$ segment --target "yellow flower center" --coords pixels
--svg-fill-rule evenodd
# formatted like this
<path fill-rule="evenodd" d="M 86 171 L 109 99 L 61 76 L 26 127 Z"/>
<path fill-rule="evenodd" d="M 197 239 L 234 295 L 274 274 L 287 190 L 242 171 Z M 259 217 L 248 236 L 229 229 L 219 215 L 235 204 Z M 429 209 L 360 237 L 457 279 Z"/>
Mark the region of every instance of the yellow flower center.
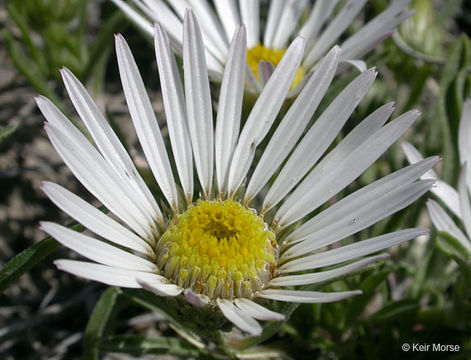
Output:
<path fill-rule="evenodd" d="M 270 62 L 274 67 L 278 66 L 287 49 L 275 48 L 267 48 L 259 43 L 247 51 L 247 62 L 258 81 L 259 80 L 258 67 L 260 61 Z M 305 75 L 305 70 L 300 66 L 295 75 L 291 88 L 292 89 L 298 85 L 303 79 Z"/>
<path fill-rule="evenodd" d="M 219 201 L 203 201 L 199 200 L 195 205 L 191 205 L 185 212 L 172 221 L 169 227 L 159 240 L 157 246 L 157 264 L 162 273 L 169 279 L 180 286 L 191 289 L 197 293 L 205 295 L 212 299 L 242 297 L 251 298 L 256 291 L 261 290 L 264 286 L 273 276 L 277 255 L 277 245 L 275 241 L 275 236 L 256 213 L 240 204 L 231 200 Z"/>

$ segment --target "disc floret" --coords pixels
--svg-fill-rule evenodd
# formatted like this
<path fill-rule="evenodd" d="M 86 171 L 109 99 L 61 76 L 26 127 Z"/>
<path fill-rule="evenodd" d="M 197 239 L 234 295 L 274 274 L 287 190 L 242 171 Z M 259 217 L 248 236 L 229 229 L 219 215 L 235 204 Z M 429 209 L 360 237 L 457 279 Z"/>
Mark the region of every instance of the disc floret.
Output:
<path fill-rule="evenodd" d="M 279 48 L 273 48 L 265 47 L 259 43 L 247 50 L 247 63 L 255 76 L 257 80 L 260 80 L 260 76 L 258 72 L 259 66 L 259 61 L 264 61 L 270 63 L 276 68 L 283 57 L 287 49 Z M 296 73 L 292 84 L 291 89 L 295 88 L 304 78 L 305 72 L 302 66 L 300 66 Z"/>
<path fill-rule="evenodd" d="M 277 257 L 277 247 L 274 233 L 268 229 L 262 218 L 258 216 L 255 212 L 232 200 L 228 199 L 224 201 L 199 201 L 173 220 L 170 225 L 157 244 L 157 253 L 160 254 L 157 264 L 163 275 L 179 286 L 192 289 L 196 293 L 208 296 L 210 299 L 221 298 L 231 299 L 241 297 L 252 298 L 255 293 L 263 289 L 273 276 Z"/>

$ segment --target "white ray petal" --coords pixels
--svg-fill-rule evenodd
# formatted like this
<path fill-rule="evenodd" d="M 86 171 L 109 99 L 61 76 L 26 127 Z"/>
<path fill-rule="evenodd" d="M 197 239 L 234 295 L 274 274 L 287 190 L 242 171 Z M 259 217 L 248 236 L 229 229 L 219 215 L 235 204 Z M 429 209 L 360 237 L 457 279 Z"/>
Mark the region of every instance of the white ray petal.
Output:
<path fill-rule="evenodd" d="M 226 189 L 228 169 L 236 143 L 239 132 L 243 98 L 244 92 L 244 82 L 246 71 L 246 38 L 245 27 L 241 26 L 237 31 L 231 44 L 228 56 L 228 61 L 221 86 L 216 124 L 215 137 L 215 165 L 217 178 L 218 188 L 221 193 L 225 193 Z"/>
<path fill-rule="evenodd" d="M 137 281 L 137 278 L 153 282 L 160 282 L 165 283 L 167 280 L 163 277 L 154 273 L 131 270 L 87 262 L 70 260 L 65 259 L 55 260 L 54 263 L 58 269 L 80 277 L 99 282 L 112 286 L 115 286 L 129 288 L 141 288 Z"/>
<path fill-rule="evenodd" d="M 273 47 L 273 42 L 279 22 L 281 16 L 283 11 L 286 4 L 286 0 L 272 0 L 269 7 L 267 21 L 264 33 L 263 45 L 268 48 Z"/>
<path fill-rule="evenodd" d="M 286 0 L 286 4 L 279 20 L 275 36 L 273 40 L 272 47 L 279 48 L 285 48 L 298 23 L 299 18 L 301 15 L 307 4 L 307 0 Z"/>
<path fill-rule="evenodd" d="M 127 247 L 145 254 L 149 254 L 153 253 L 153 249 L 142 239 L 132 232 L 99 210 L 71 192 L 57 184 L 49 182 L 43 182 L 42 189 L 53 202 L 62 210 L 90 230 L 106 239 L 119 245 Z"/>
<path fill-rule="evenodd" d="M 129 186 L 140 200 L 141 203 L 152 216 L 161 217 L 160 210 L 156 202 L 137 170 L 134 164 L 128 154 L 111 127 L 105 119 L 83 85 L 78 80 L 68 69 L 62 68 L 61 74 L 68 93 L 76 110 L 87 127 L 101 153 L 114 169 L 119 177 Z"/>
<path fill-rule="evenodd" d="M 139 278 L 138 276 L 137 280 L 138 284 L 144 289 L 154 293 L 159 296 L 169 296 L 171 297 L 178 296 L 184 289 L 174 284 L 170 284 L 162 283 L 158 281 L 150 281 L 144 278 Z"/>
<path fill-rule="evenodd" d="M 438 176 L 433 169 L 431 169 L 421 176 L 421 179 L 436 179 L 435 183 L 431 190 L 452 212 L 460 218 L 462 218 L 460 209 L 459 198 L 457 191 L 445 182 L 438 179 Z M 402 142 L 401 146 L 404 152 L 409 163 L 413 164 L 424 159 L 420 153 L 414 146 L 407 142 Z"/>
<path fill-rule="evenodd" d="M 335 265 L 378 252 L 393 246 L 420 236 L 428 234 L 428 230 L 422 229 L 406 229 L 372 238 L 338 248 L 292 260 L 282 265 L 278 270 L 282 273 L 296 272 L 315 269 L 321 267 Z"/>
<path fill-rule="evenodd" d="M 322 271 L 315 273 L 296 275 L 281 276 L 273 279 L 269 282 L 268 286 L 278 287 L 306 285 L 319 283 L 352 273 L 374 262 L 388 258 L 390 254 L 381 254 L 376 256 L 370 257 L 330 270 Z"/>
<path fill-rule="evenodd" d="M 122 0 L 110 0 L 124 12 L 126 16 L 128 16 L 131 20 L 133 22 L 137 25 L 145 32 L 152 36 L 153 32 L 152 24 L 140 14 Z"/>
<path fill-rule="evenodd" d="M 349 26 L 365 4 L 366 0 L 349 0 L 342 8 L 340 12 L 335 17 L 328 25 L 307 55 L 304 61 L 303 66 L 306 68 L 310 68 L 339 37 L 347 28 Z"/>
<path fill-rule="evenodd" d="M 278 112 L 292 83 L 295 74 L 299 66 L 304 48 L 304 42 L 302 38 L 297 38 L 290 46 L 258 98 L 248 118 L 239 138 L 239 140 L 234 152 L 233 158 L 229 173 L 228 186 L 230 193 L 235 192 L 244 179 L 252 161 L 256 148 L 266 135 L 275 119 Z"/>
<path fill-rule="evenodd" d="M 276 205 L 299 182 L 321 157 L 338 134 L 360 101 L 366 94 L 373 82 L 376 76 L 376 72 L 371 68 L 370 70 L 361 74 L 356 78 L 332 101 L 324 112 L 319 117 L 301 140 L 291 155 L 274 182 L 264 200 L 263 209 L 269 209 Z M 369 118 L 374 124 L 380 120 L 376 121 L 374 116 L 374 119 Z M 392 109 L 392 103 L 388 106 Z"/>
<path fill-rule="evenodd" d="M 385 28 L 380 32 L 376 33 L 372 32 L 367 34 L 365 38 L 355 38 L 356 42 L 352 44 L 348 44 L 348 52 L 344 60 L 351 58 L 355 58 L 360 57 L 374 49 L 393 34 L 396 29 L 404 20 L 408 18 L 415 13 L 415 9 L 402 14 L 389 23 L 388 24 L 384 24 Z M 344 43 L 341 44 L 343 49 Z"/>
<path fill-rule="evenodd" d="M 285 316 L 283 314 L 277 313 L 266 308 L 258 304 L 251 300 L 244 298 L 235 299 L 235 304 L 241 311 L 254 318 L 259 320 L 263 320 L 267 321 L 272 320 L 281 321 L 285 320 Z"/>
<path fill-rule="evenodd" d="M 313 73 L 311 72 L 309 73 L 307 73 L 297 85 L 288 92 L 287 99 L 292 99 L 296 97 L 301 91 L 304 87 L 305 85 L 312 76 Z"/>
<path fill-rule="evenodd" d="M 204 53 L 204 49 L 200 30 L 196 18 L 190 10 L 185 14 L 184 25 L 184 73 L 185 89 L 187 112 L 187 119 L 189 126 L 189 130 L 197 172 L 203 190 L 206 196 L 210 195 L 213 175 L 213 121 L 209 83 Z"/>
<path fill-rule="evenodd" d="M 263 88 L 263 87 L 260 81 L 258 81 L 253 72 L 250 66 L 246 66 L 246 86 L 249 91 L 257 94 L 261 92 Z"/>
<path fill-rule="evenodd" d="M 223 72 L 223 65 L 225 62 L 225 56 L 227 52 L 227 49 L 222 51 L 220 46 L 218 46 L 218 40 L 214 40 L 214 34 L 207 28 L 213 26 L 207 22 L 214 22 L 216 27 L 220 26 L 211 9 L 209 9 L 209 15 L 207 7 L 198 3 L 193 1 L 191 4 L 189 0 L 165 0 L 169 3 L 183 23 L 184 16 L 187 9 L 194 9 L 198 12 L 196 16 L 200 19 L 205 18 L 203 22 L 205 27 L 202 30 L 202 36 L 204 41 L 206 60 L 209 74 L 214 78 L 220 80 Z M 178 37 L 181 41 L 181 32 Z M 223 39 L 224 35 L 219 37 Z"/>
<path fill-rule="evenodd" d="M 147 160 L 158 184 L 168 202 L 175 211 L 178 209 L 178 197 L 177 190 L 171 167 L 165 146 L 157 121 L 154 111 L 138 69 L 128 45 L 121 35 L 116 35 L 116 49 L 120 75 L 125 96 L 131 116 L 132 120 Z"/>
<path fill-rule="evenodd" d="M 338 301 L 343 300 L 347 298 L 352 296 L 361 295 L 363 291 L 359 290 L 340 292 L 324 292 L 306 291 L 286 290 L 272 289 L 268 289 L 260 292 L 257 296 L 260 297 L 273 300 L 290 302 L 301 303 L 326 303 Z"/>
<path fill-rule="evenodd" d="M 279 219 L 280 226 L 286 226 L 298 220 L 335 195 L 359 176 L 385 152 L 412 124 L 419 115 L 419 111 L 413 110 L 404 114 L 374 133 L 365 141 L 359 145 L 355 142 L 343 141 L 319 163 L 317 167 L 310 173 L 279 209 L 275 217 Z"/>
<path fill-rule="evenodd" d="M 341 66 L 339 66 L 339 68 L 338 72 L 342 71 L 341 70 L 342 65 L 348 64 L 353 66 L 358 70 L 361 72 L 363 72 L 367 70 L 367 66 L 365 62 L 363 60 L 353 59 L 345 59 L 341 61 Z"/>
<path fill-rule="evenodd" d="M 148 22 L 152 29 L 152 32 L 148 31 L 151 29 L 146 29 L 146 31 L 152 37 L 154 33 L 152 23 L 163 23 L 163 25 L 167 30 L 170 34 L 170 40 L 173 51 L 181 56 L 182 54 L 182 40 L 181 36 L 182 32 L 182 21 L 176 17 L 173 13 L 169 16 L 165 16 L 161 18 L 161 12 L 157 11 L 157 12 L 152 9 L 146 4 L 144 2 L 148 0 L 132 0 L 134 3 L 150 21 Z M 214 56 L 208 51 L 206 56 L 210 56 L 214 58 Z M 165 4 L 166 10 L 167 11 L 171 12 Z M 122 3 L 122 0 L 116 0 L 116 2 Z M 153 0 L 149 0 L 152 4 L 153 6 Z M 138 16 L 142 16 L 139 12 Z M 146 21 L 148 20 L 144 19 Z"/>
<path fill-rule="evenodd" d="M 324 227 L 308 236 L 306 239 L 296 244 L 285 252 L 281 258 L 288 259 L 296 257 L 318 249 L 343 239 L 374 224 L 378 221 L 406 207 L 416 200 L 428 191 L 435 180 L 424 180 L 402 186 L 389 193 L 376 195 L 369 194 L 361 199 L 364 200 L 369 199 L 369 201 L 352 210 L 348 213 L 344 212 L 344 216 L 329 223 Z"/>
<path fill-rule="evenodd" d="M 202 32 L 202 36 L 204 39 L 204 44 L 212 44 L 211 50 L 216 58 L 222 63 L 225 63 L 228 50 L 229 37 L 227 38 L 221 24 L 213 10 L 206 0 L 187 0 L 198 19 Z"/>
<path fill-rule="evenodd" d="M 420 153 L 414 146 L 407 142 L 403 142 L 402 141 L 401 146 L 407 159 L 410 164 L 413 164 L 418 162 L 424 159 L 422 155 Z M 434 170 L 430 169 L 425 173 L 421 176 L 421 179 L 437 179 L 438 177 Z"/>
<path fill-rule="evenodd" d="M 242 311 L 237 307 L 230 301 L 225 299 L 217 299 L 216 301 L 218 306 L 226 318 L 239 328 L 253 336 L 258 336 L 262 333 L 262 328 L 259 323 L 247 314 Z"/>
<path fill-rule="evenodd" d="M 155 49 L 164 106 L 170 140 L 177 170 L 181 184 L 187 199 L 191 202 L 193 194 L 193 165 L 191 143 L 188 131 L 186 117 L 186 107 L 182 84 L 174 56 L 171 51 L 169 41 L 165 32 L 160 25 L 156 24 L 155 31 Z"/>
<path fill-rule="evenodd" d="M 84 138 L 83 134 L 79 131 L 59 109 L 47 98 L 41 95 L 34 98 L 41 112 L 45 118 L 47 122 L 51 124 L 69 137 L 71 141 L 75 142 L 80 145 L 84 144 L 86 149 L 93 147 L 88 140 Z"/>
<path fill-rule="evenodd" d="M 63 245 L 69 248 L 83 256 L 102 264 L 120 268 L 141 271 L 146 271 L 151 272 L 156 270 L 156 265 L 145 259 L 93 238 L 60 225 L 49 222 L 41 222 L 41 229 L 53 237 Z"/>
<path fill-rule="evenodd" d="M 339 47 L 334 47 L 325 58 L 311 77 L 295 101 L 286 114 L 270 140 L 260 159 L 248 185 L 245 197 L 246 201 L 249 199 L 254 198 L 279 167 L 291 151 L 301 136 L 305 128 L 312 117 L 330 84 L 335 73 L 341 51 Z"/>
<path fill-rule="evenodd" d="M 317 37 L 317 35 L 327 19 L 331 14 L 339 0 L 332 0 L 330 1 L 316 1 L 308 19 L 301 29 L 298 34 L 308 40 L 307 48 L 311 48 L 310 47 Z"/>
<path fill-rule="evenodd" d="M 433 166 L 439 161 L 439 157 L 432 157 L 401 169 L 366 186 L 358 190 L 331 206 L 300 226 L 287 236 L 286 241 L 292 243 L 296 243 L 308 238 L 317 237 L 315 234 L 325 230 L 322 229 L 342 220 L 345 216 L 351 219 L 351 214 L 356 211 L 362 211 L 362 207 L 368 207 L 372 200 L 381 197 L 400 188 L 405 189 L 404 186 L 410 184 L 426 171 Z"/>
<path fill-rule="evenodd" d="M 206 295 L 194 292 L 191 288 L 186 288 L 183 293 L 183 297 L 184 296 L 186 301 L 191 304 L 196 306 L 197 307 L 202 307 L 208 305 L 210 301 L 210 298 Z"/>
<path fill-rule="evenodd" d="M 466 183 L 467 173 L 467 163 L 465 162 L 462 168 L 459 180 L 458 188 L 460 200 L 460 204 L 461 212 L 463 215 L 463 223 L 467 232 L 468 236 L 471 236 L 471 206 L 470 202 L 469 197 L 468 187 Z"/>
<path fill-rule="evenodd" d="M 392 33 L 399 24 L 414 13 L 414 11 L 404 12 L 403 11 L 411 1 L 409 0 L 400 0 L 396 1 L 393 1 L 389 7 L 365 25 L 353 35 L 343 42 L 341 46 L 344 51 L 345 58 L 354 58 L 362 55 L 374 47 L 374 45 L 383 40 Z"/>
<path fill-rule="evenodd" d="M 210 78 L 213 79 L 219 82 L 222 80 L 222 75 L 224 70 L 224 66 L 213 56 L 212 56 L 210 52 L 206 51 L 206 61 L 208 70 L 208 74 L 212 77 Z"/>
<path fill-rule="evenodd" d="M 108 164 L 82 134 L 65 119 L 61 128 L 57 128 L 52 122 L 44 124 L 44 128 L 48 135 L 52 144 L 67 166 L 78 180 L 101 202 L 127 224 L 143 238 L 148 238 L 152 237 L 152 231 L 151 226 L 154 226 L 154 221 L 140 205 L 135 200 L 127 185 L 120 181 Z M 55 113 L 48 113 L 43 105 L 39 105 L 46 119 L 57 122 L 54 118 Z M 42 103 L 48 105 L 50 110 L 57 111 L 59 116 L 64 117 L 51 103 Z M 37 99 L 38 105 L 44 99 Z M 65 129 L 70 126 L 70 129 Z"/>
<path fill-rule="evenodd" d="M 170 5 L 181 20 L 182 18 L 183 20 L 185 12 L 187 8 L 190 8 L 190 4 L 189 4 L 188 0 L 166 0 Z"/>
<path fill-rule="evenodd" d="M 60 111 L 51 103 L 38 98 L 37 102 L 48 122 L 43 126 L 52 144 L 67 166 L 78 180 L 96 197 L 107 207 L 135 230 L 142 237 L 152 236 L 152 229 L 159 218 L 152 217 L 142 205 L 140 197 L 119 177 L 117 177 L 114 170 L 82 133 L 70 123 Z"/>
<path fill-rule="evenodd" d="M 260 18 L 259 14 L 260 10 L 260 5 L 259 0 L 239 0 L 239 4 L 242 24 L 245 24 L 247 29 L 247 46 L 249 49 L 255 46 L 259 42 L 260 26 Z"/>
<path fill-rule="evenodd" d="M 258 71 L 259 81 L 264 87 L 273 73 L 275 69 L 275 68 L 271 62 L 267 62 L 263 60 L 260 60 L 258 64 Z"/>
<path fill-rule="evenodd" d="M 169 8 L 165 3 L 160 0 L 133 0 L 145 14 L 155 23 L 160 23 L 166 30 L 169 35 L 175 43 L 177 43 L 181 50 L 182 45 L 181 38 L 182 31 L 183 29 L 182 22 Z M 153 37 L 153 31 L 149 34 Z"/>
<path fill-rule="evenodd" d="M 219 1 L 214 1 L 214 5 L 218 14 L 219 18 L 220 19 L 225 30 L 227 39 L 232 39 L 238 26 L 241 23 L 239 14 L 235 0 L 217 0 Z M 227 58 L 230 59 L 230 57 Z"/>
<path fill-rule="evenodd" d="M 470 241 L 457 226 L 451 218 L 436 202 L 432 200 L 428 200 L 426 204 L 433 224 L 440 231 L 448 233 L 455 238 L 469 251 L 471 251 L 471 245 Z"/>
<path fill-rule="evenodd" d="M 464 103 L 462 110 L 462 113 L 460 121 L 458 139 L 458 146 L 460 158 L 461 163 L 468 162 L 466 163 L 471 164 L 471 98 Z M 470 177 L 468 177 L 468 183 L 471 184 Z"/>

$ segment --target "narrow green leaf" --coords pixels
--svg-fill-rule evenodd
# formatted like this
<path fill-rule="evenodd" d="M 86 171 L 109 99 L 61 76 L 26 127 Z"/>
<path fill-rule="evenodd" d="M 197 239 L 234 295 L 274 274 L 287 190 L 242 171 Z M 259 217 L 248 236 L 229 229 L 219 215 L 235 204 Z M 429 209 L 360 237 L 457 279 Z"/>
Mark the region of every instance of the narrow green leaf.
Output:
<path fill-rule="evenodd" d="M 101 340 L 99 343 L 100 350 L 107 352 L 117 352 L 137 356 L 148 354 L 168 354 L 183 357 L 196 357 L 200 354 L 198 350 L 182 340 L 175 338 L 154 337 L 132 336 L 111 336 Z"/>
<path fill-rule="evenodd" d="M 167 298 L 160 297 L 147 291 L 136 291 L 132 289 L 128 289 L 122 294 L 130 301 L 136 304 L 144 307 L 151 311 L 164 317 L 170 323 L 172 328 L 181 336 L 196 346 L 202 348 L 205 346 L 200 337 L 193 331 L 185 326 L 176 319 L 169 308 L 167 302 Z"/>
<path fill-rule="evenodd" d="M 421 253 L 420 258 L 420 266 L 417 267 L 416 256 L 412 256 L 412 251 L 408 255 L 412 257 L 410 263 L 412 267 L 409 272 L 413 275 L 413 281 L 410 286 L 409 293 L 412 298 L 416 298 L 422 294 L 424 290 L 428 283 L 432 282 L 433 283 L 435 279 L 431 276 L 430 272 L 434 270 L 437 254 L 441 255 L 431 241 L 430 241 L 425 244 L 423 253 Z"/>
<path fill-rule="evenodd" d="M 469 41 L 465 36 L 460 39 L 456 40 L 450 50 L 447 58 L 447 62 L 442 72 L 442 77 L 440 81 L 440 100 L 438 104 L 438 118 L 440 119 L 441 131 L 438 138 L 435 136 L 428 142 L 431 144 L 442 144 L 442 149 L 433 149 L 435 152 L 440 151 L 446 161 L 443 162 L 443 168 L 440 178 L 453 186 L 456 185 L 459 162 L 456 148 L 463 96 L 465 91 L 466 79 L 468 74 L 470 47 Z"/>
<path fill-rule="evenodd" d="M 99 97 L 100 95 L 104 93 L 104 87 L 108 61 L 111 53 L 111 47 L 108 47 L 103 50 L 102 56 L 98 60 L 93 69 L 88 80 L 91 85 L 91 89 L 92 91 L 91 95 L 95 97 Z"/>
<path fill-rule="evenodd" d="M 2 33 L 5 41 L 6 49 L 15 66 L 18 70 L 30 83 L 38 92 L 47 97 L 52 101 L 60 108 L 62 108 L 61 102 L 56 94 L 49 86 L 44 76 L 38 67 L 34 62 L 30 61 L 22 49 L 17 44 L 9 32 L 3 31 Z"/>
<path fill-rule="evenodd" d="M 437 328 L 443 326 L 450 329 L 463 327 L 463 322 L 465 322 L 466 316 L 462 316 L 465 314 L 458 314 L 454 309 L 446 305 L 442 306 L 429 307 L 420 309 L 417 313 L 417 322 L 431 327 L 432 328 Z"/>
<path fill-rule="evenodd" d="M 409 315 L 416 312 L 420 308 L 420 304 L 414 300 L 405 299 L 400 301 L 392 302 L 391 304 L 387 305 L 377 312 L 368 318 L 368 321 L 373 322 L 380 322 L 392 320 L 397 320 L 400 316 Z"/>
<path fill-rule="evenodd" d="M 416 74 L 414 74 L 414 78 L 411 82 L 411 87 L 407 102 L 403 109 L 410 109 L 414 107 L 419 101 L 422 95 L 423 95 L 424 89 L 431 74 L 432 70 L 430 66 L 425 63 L 423 67 L 418 68 Z"/>
<path fill-rule="evenodd" d="M 40 69 L 43 74 L 47 74 L 47 67 L 45 63 L 45 60 L 37 46 L 34 43 L 31 37 L 32 31 L 28 26 L 25 19 L 17 10 L 12 4 L 6 7 L 9 14 L 12 19 L 20 30 L 22 39 L 24 44 L 28 49 L 33 59 Z"/>
<path fill-rule="evenodd" d="M 363 311 L 375 294 L 377 288 L 387 277 L 392 271 L 392 269 L 386 269 L 379 272 L 374 272 L 369 276 L 361 282 L 359 289 L 363 291 L 362 295 L 352 298 L 351 304 L 348 308 L 346 316 L 347 320 L 345 321 L 348 323 L 354 322 Z"/>
<path fill-rule="evenodd" d="M 39 242 L 30 246 L 17 255 L 6 264 L 0 271 L 0 292 L 4 291 L 8 287 L 23 274 L 28 271 L 34 266 L 42 261 L 56 249 L 60 245 L 57 241 L 51 237 L 47 237 Z M 83 231 L 83 226 L 75 222 L 68 226 L 71 229 L 77 231 Z"/>
<path fill-rule="evenodd" d="M 471 255 L 465 247 L 455 238 L 449 234 L 445 232 L 438 232 L 438 235 L 436 239 L 437 247 L 444 253 L 448 256 L 461 261 L 467 262 L 471 259 Z"/>
<path fill-rule="evenodd" d="M 78 29 L 78 35 L 79 43 L 81 44 L 81 48 L 88 53 L 88 49 L 86 45 L 85 36 L 87 22 L 88 18 L 87 14 L 88 0 L 84 0 L 86 1 L 81 1 L 79 4 L 79 10 L 77 11 L 79 20 L 78 21 L 79 24 Z"/>
<path fill-rule="evenodd" d="M 122 31 L 129 23 L 125 19 L 124 14 L 120 11 L 116 11 L 113 15 L 109 17 L 107 21 L 101 26 L 101 30 L 89 53 L 88 61 L 86 65 L 82 74 L 84 80 L 88 80 L 88 78 L 92 75 L 94 67 L 101 57 L 110 53 L 103 51 L 107 48 L 113 43 L 113 34 Z"/>
<path fill-rule="evenodd" d="M 118 287 L 111 287 L 104 292 L 96 304 L 87 324 L 84 335 L 83 352 L 83 360 L 98 360 L 99 353 L 98 344 L 103 334 L 112 313 L 121 291 Z"/>
<path fill-rule="evenodd" d="M 12 125 L 8 126 L 0 126 L 0 142 L 1 142 L 8 137 L 13 134 L 18 126 L 19 125 Z"/>
<path fill-rule="evenodd" d="M 59 245 L 57 241 L 51 237 L 49 237 L 29 247 L 9 261 L 0 271 L 0 292 L 6 289 L 11 284 L 16 281 L 19 277 L 40 262 L 55 250 Z"/>
<path fill-rule="evenodd" d="M 466 37 L 462 37 L 461 42 L 461 50 L 458 55 L 457 62 L 457 70 L 454 78 L 447 90 L 446 95 L 445 107 L 448 118 L 448 122 L 452 133 L 452 138 L 455 144 L 457 144 L 459 124 L 460 123 L 463 100 L 465 81 L 468 74 L 468 70 L 470 62 L 470 45 L 469 41 Z"/>

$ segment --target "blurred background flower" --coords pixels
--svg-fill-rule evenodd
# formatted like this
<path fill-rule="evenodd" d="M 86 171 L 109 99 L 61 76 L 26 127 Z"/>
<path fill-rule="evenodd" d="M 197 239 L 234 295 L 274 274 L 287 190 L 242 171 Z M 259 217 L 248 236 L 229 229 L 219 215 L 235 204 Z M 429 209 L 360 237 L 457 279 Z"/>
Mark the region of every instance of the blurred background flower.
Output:
<path fill-rule="evenodd" d="M 229 44 L 237 25 L 245 24 L 247 28 L 247 56 L 248 66 L 247 87 L 250 92 L 259 93 L 273 72 L 287 48 L 289 41 L 296 36 L 302 36 L 306 41 L 306 52 L 292 85 L 292 91 L 288 96 L 295 96 L 305 82 L 317 63 L 333 45 L 338 44 L 343 48 L 341 58 L 342 64 L 348 63 L 357 67 L 362 71 L 366 70 L 366 64 L 359 59 L 390 35 L 401 22 L 413 13 L 405 10 L 410 0 L 395 0 L 386 10 L 345 39 L 340 39 L 364 7 L 366 0 L 339 1 L 316 1 L 312 4 L 306 0 L 270 1 L 264 29 L 262 32 L 263 20 L 259 17 L 262 13 L 259 0 L 230 0 L 209 2 L 205 1 L 173 1 L 133 0 L 129 2 L 121 0 L 111 0 L 138 26 L 152 37 L 152 22 L 160 22 L 170 35 L 176 52 L 181 53 L 182 42 L 181 31 L 185 7 L 191 7 L 202 22 L 202 29 L 205 47 L 205 52 L 209 70 L 214 79 L 221 81 Z"/>

